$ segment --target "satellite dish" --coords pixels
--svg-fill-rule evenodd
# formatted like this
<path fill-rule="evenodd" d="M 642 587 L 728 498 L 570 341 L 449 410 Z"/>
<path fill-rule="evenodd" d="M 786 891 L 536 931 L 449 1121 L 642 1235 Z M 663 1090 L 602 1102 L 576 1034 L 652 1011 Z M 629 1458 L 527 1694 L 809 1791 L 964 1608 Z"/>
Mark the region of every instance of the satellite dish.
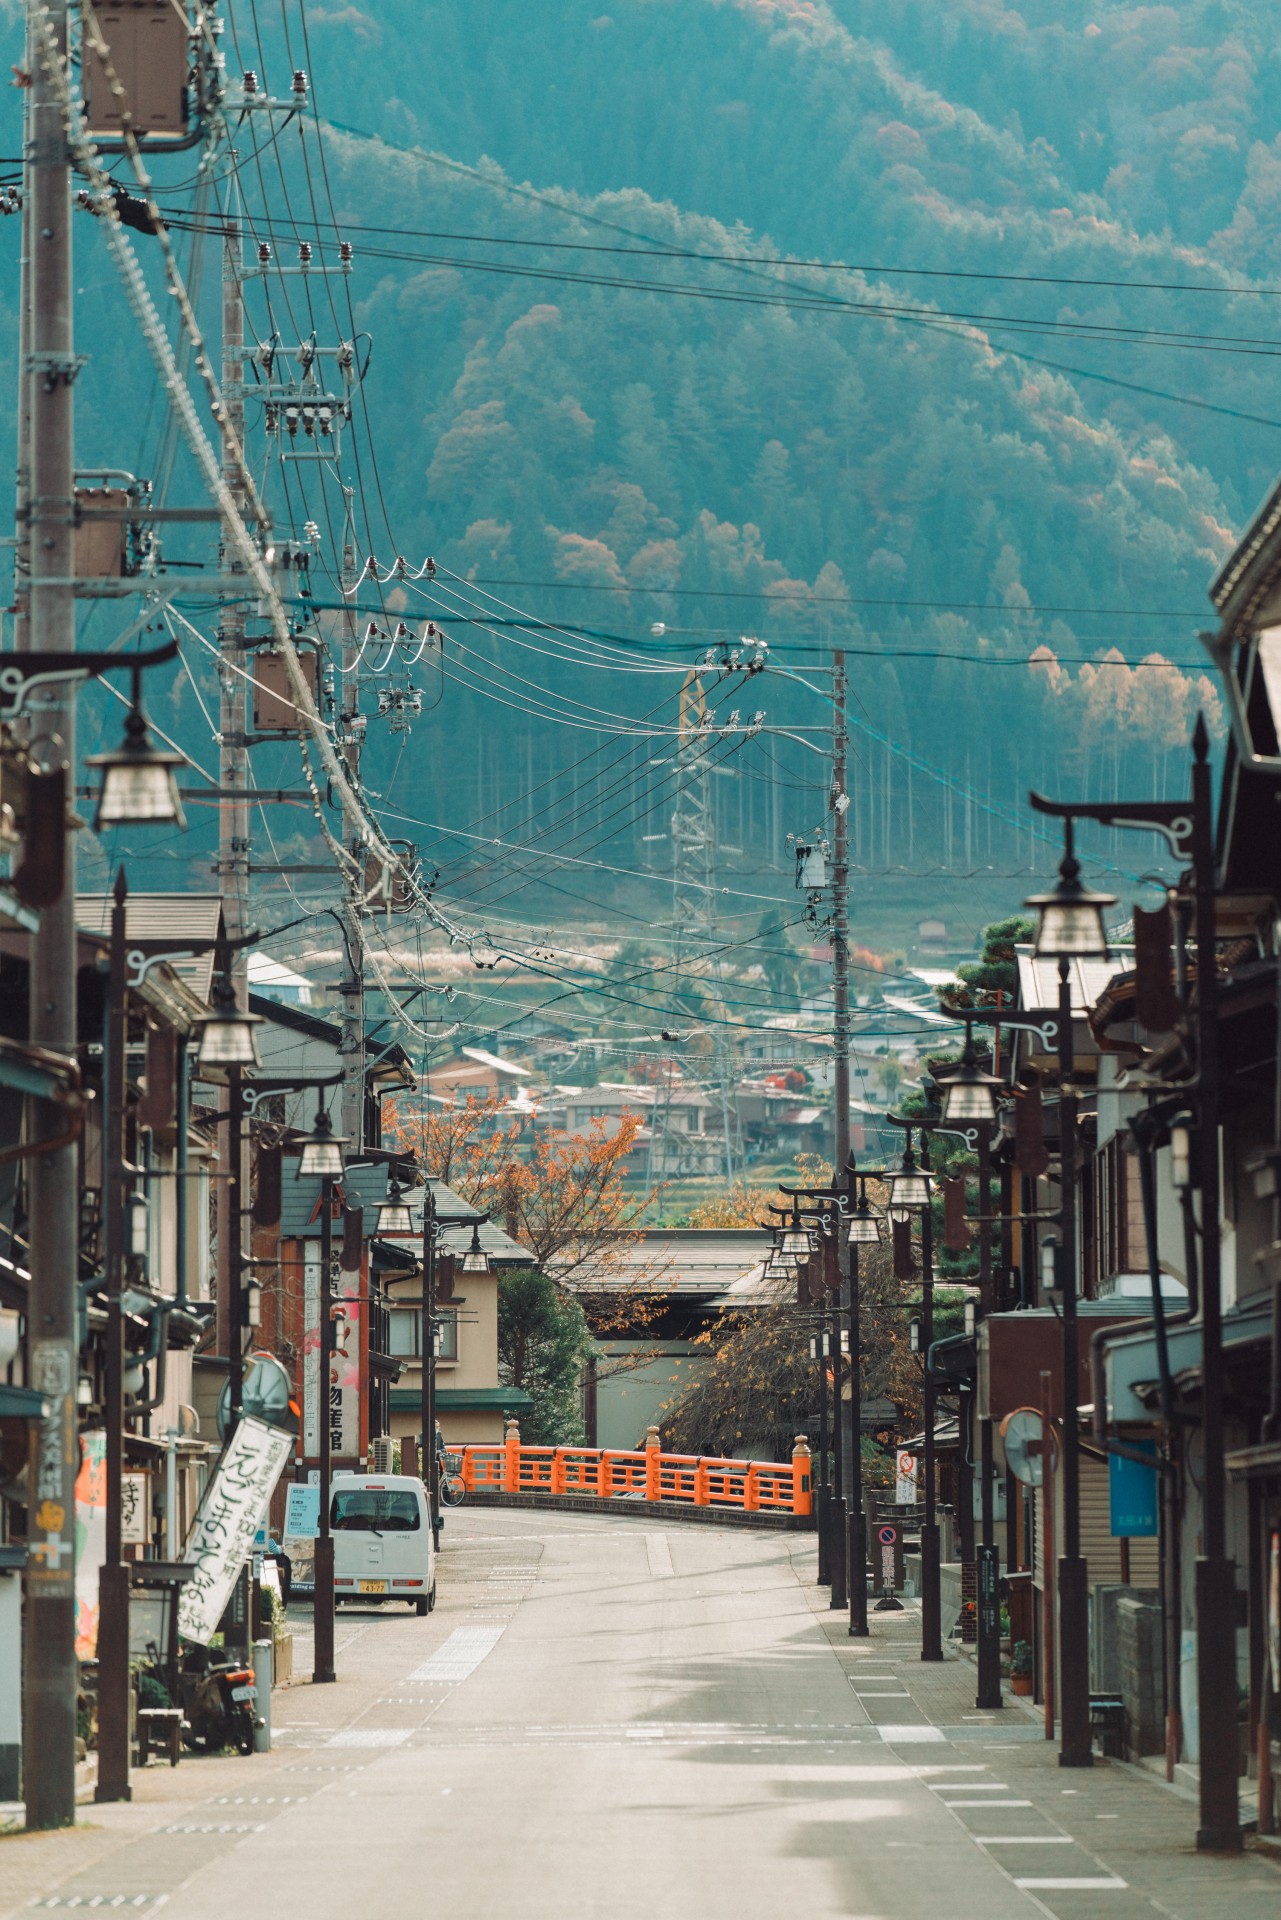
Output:
<path fill-rule="evenodd" d="M 1037 1409 L 1023 1408 L 1012 1411 L 1002 1422 L 1000 1430 L 1009 1469 L 1021 1483 L 1035 1488 L 1043 1485 L 1045 1448 L 1043 1415 Z M 1049 1443 L 1051 1452 L 1055 1449 L 1052 1432 Z"/>

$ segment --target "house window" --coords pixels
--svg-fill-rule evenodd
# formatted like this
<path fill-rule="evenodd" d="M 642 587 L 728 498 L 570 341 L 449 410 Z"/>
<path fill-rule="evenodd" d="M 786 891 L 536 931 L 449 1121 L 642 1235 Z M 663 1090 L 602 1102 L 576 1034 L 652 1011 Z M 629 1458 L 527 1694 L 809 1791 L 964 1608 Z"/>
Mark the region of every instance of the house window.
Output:
<path fill-rule="evenodd" d="M 389 1353 L 396 1358 L 421 1358 L 421 1309 L 414 1307 L 392 1307 L 389 1311 Z M 455 1309 L 441 1309 L 436 1316 L 438 1335 L 437 1358 L 443 1361 L 458 1361 L 458 1315 Z"/>

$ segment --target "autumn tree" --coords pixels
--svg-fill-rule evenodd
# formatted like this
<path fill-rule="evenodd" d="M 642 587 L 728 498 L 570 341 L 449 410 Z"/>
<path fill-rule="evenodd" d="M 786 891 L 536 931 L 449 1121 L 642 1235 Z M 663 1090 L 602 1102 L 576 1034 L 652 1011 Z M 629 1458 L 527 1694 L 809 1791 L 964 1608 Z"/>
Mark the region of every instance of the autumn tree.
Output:
<path fill-rule="evenodd" d="M 799 1304 L 793 1281 L 774 1282 L 751 1306 L 727 1310 L 697 1343 L 706 1354 L 697 1378 L 665 1414 L 665 1441 L 673 1450 L 722 1457 L 787 1458 L 798 1431 L 815 1441 L 819 1388 L 808 1344 L 817 1324 L 815 1308 Z M 859 1284 L 862 1398 L 891 1400 L 904 1424 L 916 1420 L 920 1404 L 920 1360 L 909 1350 L 907 1305 L 917 1283 L 896 1279 L 888 1246 L 861 1249 Z"/>

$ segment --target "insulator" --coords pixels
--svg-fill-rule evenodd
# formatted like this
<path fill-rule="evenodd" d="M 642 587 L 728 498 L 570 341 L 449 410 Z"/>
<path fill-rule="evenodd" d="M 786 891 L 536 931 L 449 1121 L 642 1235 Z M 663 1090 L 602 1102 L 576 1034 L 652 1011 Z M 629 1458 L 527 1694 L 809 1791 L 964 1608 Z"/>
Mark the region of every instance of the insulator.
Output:
<path fill-rule="evenodd" d="M 308 92 L 308 78 L 305 70 L 294 70 L 292 77 L 292 92 L 296 100 L 301 102 L 306 99 Z"/>
<path fill-rule="evenodd" d="M 409 702 L 410 712 L 415 715 L 420 715 L 422 711 L 422 696 L 420 690 L 414 689 L 410 691 Z"/>
<path fill-rule="evenodd" d="M 248 70 L 244 73 L 242 83 L 243 91 L 246 96 L 253 96 L 259 93 L 259 78 L 255 70 Z"/>
<path fill-rule="evenodd" d="M 278 432 L 278 412 L 274 406 L 268 405 L 264 412 L 264 428 L 269 435 Z"/>
<path fill-rule="evenodd" d="M 303 537 L 310 546 L 319 547 L 321 538 L 319 526 L 314 520 L 309 520 L 304 524 Z"/>
<path fill-rule="evenodd" d="M 385 690 L 378 690 L 378 710 L 379 716 L 386 716 L 391 707 L 391 697 L 389 692 Z"/>
<path fill-rule="evenodd" d="M 267 266 L 270 262 L 272 256 L 270 244 L 262 240 L 258 245 L 257 253 L 260 265 Z"/>
<path fill-rule="evenodd" d="M 332 408 L 322 406 L 317 413 L 317 421 L 322 434 L 328 435 L 332 432 L 333 418 Z"/>
<path fill-rule="evenodd" d="M 305 267 L 310 264 L 312 257 L 312 248 L 309 242 L 304 241 L 299 244 L 298 255 L 300 264 Z"/>
<path fill-rule="evenodd" d="M 398 623 L 393 637 L 396 642 L 404 642 L 408 637 L 408 626 L 403 620 Z"/>
<path fill-rule="evenodd" d="M 296 406 L 286 406 L 284 415 L 286 427 L 291 436 L 296 434 L 300 412 Z"/>
<path fill-rule="evenodd" d="M 353 256 L 353 248 L 351 243 L 347 241 L 340 241 L 339 246 L 339 261 L 344 266 L 350 266 Z"/>

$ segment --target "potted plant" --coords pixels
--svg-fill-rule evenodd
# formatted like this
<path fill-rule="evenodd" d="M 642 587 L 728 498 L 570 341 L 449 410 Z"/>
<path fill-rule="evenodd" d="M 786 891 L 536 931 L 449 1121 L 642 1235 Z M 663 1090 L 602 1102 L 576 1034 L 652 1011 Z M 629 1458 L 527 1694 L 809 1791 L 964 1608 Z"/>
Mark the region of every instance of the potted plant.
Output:
<path fill-rule="evenodd" d="M 1033 1693 L 1033 1668 L 1032 1649 L 1026 1641 L 1018 1641 L 1013 1646 L 1011 1658 L 1011 1682 L 1013 1691 L 1016 1695 L 1029 1696 Z"/>

